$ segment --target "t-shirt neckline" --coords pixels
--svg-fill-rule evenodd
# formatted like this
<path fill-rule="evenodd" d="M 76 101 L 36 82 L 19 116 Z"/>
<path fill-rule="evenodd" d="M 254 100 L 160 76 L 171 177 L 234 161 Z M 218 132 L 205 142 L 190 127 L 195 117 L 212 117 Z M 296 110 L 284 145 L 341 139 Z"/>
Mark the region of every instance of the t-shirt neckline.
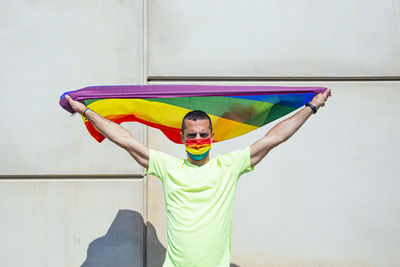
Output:
<path fill-rule="evenodd" d="M 210 160 L 206 163 L 200 166 L 190 163 L 188 159 L 186 159 L 188 158 L 184 159 L 184 164 L 190 167 L 200 168 L 208 165 L 214 160 L 214 158 L 210 158 Z"/>

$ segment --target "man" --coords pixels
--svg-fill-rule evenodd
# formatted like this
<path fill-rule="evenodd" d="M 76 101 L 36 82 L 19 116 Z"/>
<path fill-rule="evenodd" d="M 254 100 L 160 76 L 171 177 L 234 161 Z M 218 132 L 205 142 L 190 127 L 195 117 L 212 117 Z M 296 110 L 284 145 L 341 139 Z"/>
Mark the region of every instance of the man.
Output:
<path fill-rule="evenodd" d="M 187 114 L 182 121 L 182 129 L 181 138 L 186 147 L 187 159 L 179 159 L 160 152 L 149 149 L 137 140 L 121 126 L 102 117 L 82 104 L 66 96 L 69 103 L 74 110 L 84 115 L 90 122 L 110 140 L 128 151 L 137 162 L 147 169 L 147 173 L 157 176 L 162 180 L 163 184 L 167 216 L 167 233 L 168 241 L 167 252 L 164 266 L 208 266 L 212 267 L 229 266 L 231 248 L 233 203 L 235 190 L 238 179 L 243 173 L 250 171 L 267 155 L 270 150 L 290 138 L 317 109 L 324 105 L 330 94 L 330 88 L 322 94 L 317 94 L 308 105 L 289 118 L 277 124 L 263 137 L 247 148 L 211 159 L 209 153 L 214 134 L 212 130 L 211 121 L 207 114 L 201 111 L 194 111 Z"/>

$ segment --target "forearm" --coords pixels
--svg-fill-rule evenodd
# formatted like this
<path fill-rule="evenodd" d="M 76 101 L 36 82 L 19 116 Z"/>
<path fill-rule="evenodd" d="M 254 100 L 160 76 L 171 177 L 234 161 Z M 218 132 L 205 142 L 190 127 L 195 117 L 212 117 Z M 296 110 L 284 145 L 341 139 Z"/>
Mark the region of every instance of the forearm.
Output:
<path fill-rule="evenodd" d="M 93 111 L 88 108 L 85 113 L 85 117 L 108 139 L 111 141 L 124 148 L 127 149 L 129 140 L 133 137 L 127 130 L 118 124 L 111 121 L 105 118 Z"/>
<path fill-rule="evenodd" d="M 276 125 L 268 132 L 266 136 L 272 137 L 276 140 L 277 144 L 275 144 L 275 146 L 289 139 L 305 122 L 313 113 L 313 112 L 310 107 L 305 107 L 289 118 L 281 122 Z"/>
<path fill-rule="evenodd" d="M 289 139 L 305 122 L 314 112 L 309 106 L 307 106 L 299 111 L 295 114 L 289 118 L 279 123 L 270 130 L 265 136 L 258 140 L 252 145 L 250 149 L 251 159 L 251 166 L 255 166 L 259 162 L 268 154 L 270 150 Z M 317 111 L 321 106 L 325 105 L 325 103 L 330 94 L 331 90 L 327 89 L 323 94 L 316 94 L 310 103 Z"/>
<path fill-rule="evenodd" d="M 259 162 L 268 154 L 270 150 L 282 143 L 291 137 L 304 123 L 308 119 L 312 113 L 312 110 L 307 107 L 301 110 L 294 115 L 287 119 L 281 122 L 276 125 L 262 138 L 257 141 L 251 146 L 250 151 L 251 158 L 250 162 L 251 166 L 255 166 Z"/>
<path fill-rule="evenodd" d="M 118 124 L 111 121 L 105 118 L 93 111 L 84 106 L 81 102 L 75 101 L 68 95 L 65 96 L 67 100 L 75 112 L 82 114 L 87 119 L 107 138 L 114 143 L 128 151 L 135 160 L 141 165 L 146 168 L 148 167 L 149 159 L 149 149 L 143 144 L 133 137 L 128 131 Z"/>

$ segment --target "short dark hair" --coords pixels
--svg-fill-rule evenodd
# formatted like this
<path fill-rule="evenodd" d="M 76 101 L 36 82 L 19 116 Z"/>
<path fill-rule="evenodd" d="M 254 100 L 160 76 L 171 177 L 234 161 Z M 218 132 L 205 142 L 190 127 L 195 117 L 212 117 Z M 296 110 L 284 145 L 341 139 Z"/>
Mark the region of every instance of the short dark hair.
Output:
<path fill-rule="evenodd" d="M 208 119 L 209 123 L 209 128 L 212 133 L 212 123 L 210 118 L 208 114 L 203 111 L 199 110 L 194 110 L 189 112 L 184 116 L 184 117 L 182 121 L 182 133 L 183 133 L 186 127 L 185 124 L 185 120 L 192 120 L 194 121 L 199 120 L 203 120 Z"/>

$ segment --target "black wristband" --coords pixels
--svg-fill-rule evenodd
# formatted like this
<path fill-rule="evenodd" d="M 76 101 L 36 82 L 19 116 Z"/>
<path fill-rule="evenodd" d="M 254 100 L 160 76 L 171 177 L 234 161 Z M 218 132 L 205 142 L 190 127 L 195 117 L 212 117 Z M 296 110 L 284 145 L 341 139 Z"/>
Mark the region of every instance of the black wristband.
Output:
<path fill-rule="evenodd" d="M 308 102 L 304 105 L 311 108 L 314 114 L 317 113 L 317 108 L 313 105 L 310 103 Z"/>

